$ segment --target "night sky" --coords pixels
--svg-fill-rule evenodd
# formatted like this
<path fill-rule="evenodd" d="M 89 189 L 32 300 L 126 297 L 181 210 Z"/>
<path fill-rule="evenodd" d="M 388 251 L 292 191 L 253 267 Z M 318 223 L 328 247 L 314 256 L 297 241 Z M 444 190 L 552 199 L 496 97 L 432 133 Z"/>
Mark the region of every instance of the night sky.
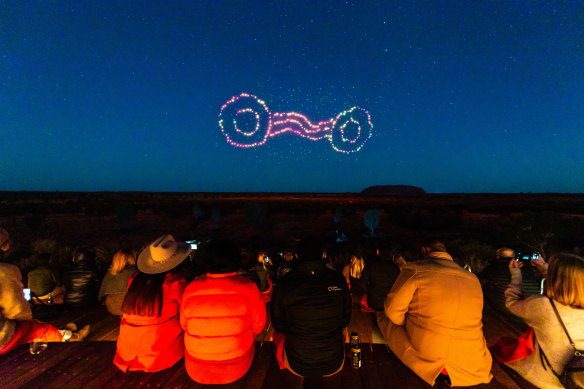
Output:
<path fill-rule="evenodd" d="M 0 190 L 92 191 L 355 192 L 376 184 L 402 184 L 419 186 L 429 192 L 584 192 L 584 1 L 322 1 L 11 1 L 0 2 Z M 230 144 L 218 124 L 222 105 L 244 92 L 263 100 L 270 113 L 299 112 L 316 125 L 356 106 L 369 112 L 373 131 L 360 150 L 346 154 L 335 150 L 327 137 L 314 141 L 289 132 L 266 138 L 264 144 L 243 149 Z M 255 115 L 243 107 L 224 122 L 232 125 L 235 116 L 243 138 L 255 131 Z M 359 123 L 348 120 L 344 138 L 354 141 Z"/>

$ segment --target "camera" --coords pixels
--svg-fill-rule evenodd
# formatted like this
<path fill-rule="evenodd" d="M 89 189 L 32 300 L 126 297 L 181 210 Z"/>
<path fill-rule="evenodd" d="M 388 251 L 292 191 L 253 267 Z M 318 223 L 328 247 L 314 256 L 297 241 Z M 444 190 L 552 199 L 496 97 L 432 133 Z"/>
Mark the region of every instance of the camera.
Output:
<path fill-rule="evenodd" d="M 517 253 L 516 260 L 516 261 L 527 262 L 540 259 L 540 257 L 538 253 Z"/>

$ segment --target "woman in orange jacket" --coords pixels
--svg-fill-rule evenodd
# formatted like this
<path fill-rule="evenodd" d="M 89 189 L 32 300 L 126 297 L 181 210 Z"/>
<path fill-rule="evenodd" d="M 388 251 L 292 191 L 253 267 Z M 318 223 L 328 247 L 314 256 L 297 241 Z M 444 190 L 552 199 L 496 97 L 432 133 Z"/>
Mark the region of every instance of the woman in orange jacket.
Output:
<path fill-rule="evenodd" d="M 129 282 L 129 287 L 122 306 L 122 318 L 114 362 L 123 372 L 136 370 L 150 372 L 155 372 L 172 366 L 184 356 L 184 334 L 179 321 L 179 310 L 187 279 L 175 269 L 187 257 L 191 250 L 190 245 L 182 242 L 176 242 L 171 235 L 164 235 L 156 240 L 148 247 L 141 252 L 137 262 L 138 272 Z"/>
<path fill-rule="evenodd" d="M 192 379 L 203 384 L 224 384 L 236 381 L 248 371 L 254 358 L 255 346 L 255 335 L 263 330 L 266 320 L 266 309 L 258 287 L 247 279 L 237 275 L 239 252 L 230 242 L 220 241 L 212 241 L 197 254 L 202 255 L 208 267 L 208 273 L 195 279 L 187 286 L 182 300 L 180 320 L 185 332 L 185 363 L 187 372 Z"/>

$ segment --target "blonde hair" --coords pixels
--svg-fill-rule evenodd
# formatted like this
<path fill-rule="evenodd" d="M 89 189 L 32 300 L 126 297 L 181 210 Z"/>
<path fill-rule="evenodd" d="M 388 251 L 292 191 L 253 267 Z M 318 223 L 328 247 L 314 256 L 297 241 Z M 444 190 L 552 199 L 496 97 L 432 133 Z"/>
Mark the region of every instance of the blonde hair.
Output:
<path fill-rule="evenodd" d="M 545 283 L 545 294 L 549 297 L 562 304 L 573 308 L 584 309 L 584 258 L 574 254 L 566 253 L 562 253 L 551 257 Z"/>
<path fill-rule="evenodd" d="M 351 259 L 350 267 L 350 271 L 349 272 L 351 277 L 357 279 L 361 277 L 362 272 L 365 265 L 363 258 L 364 257 L 353 256 Z"/>
<path fill-rule="evenodd" d="M 134 251 L 127 249 L 122 249 L 115 253 L 113 258 L 111 267 L 109 272 L 113 275 L 116 275 L 123 271 L 127 266 L 135 266 L 136 262 L 136 256 Z"/>

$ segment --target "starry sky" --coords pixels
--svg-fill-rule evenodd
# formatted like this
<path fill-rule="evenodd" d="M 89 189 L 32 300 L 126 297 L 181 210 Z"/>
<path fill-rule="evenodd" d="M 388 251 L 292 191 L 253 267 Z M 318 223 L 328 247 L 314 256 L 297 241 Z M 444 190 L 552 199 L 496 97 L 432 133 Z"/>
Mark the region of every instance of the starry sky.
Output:
<path fill-rule="evenodd" d="M 259 192 L 357 192 L 370 185 L 391 184 L 416 185 L 431 193 L 584 192 L 584 2 L 580 1 L 280 1 L 7 1 L 0 2 L 0 190 Z M 231 146 L 218 124 L 222 105 L 244 92 L 263 100 L 270 114 L 299 112 L 313 123 L 328 120 L 356 105 L 370 112 L 372 134 L 359 151 L 348 154 L 337 152 L 328 139 L 310 140 L 288 132 L 268 138 L 262 146 L 243 148 Z M 244 112 L 236 116 L 243 132 L 254 130 L 255 118 Z M 356 133 L 355 123 L 346 128 L 347 139 Z"/>

